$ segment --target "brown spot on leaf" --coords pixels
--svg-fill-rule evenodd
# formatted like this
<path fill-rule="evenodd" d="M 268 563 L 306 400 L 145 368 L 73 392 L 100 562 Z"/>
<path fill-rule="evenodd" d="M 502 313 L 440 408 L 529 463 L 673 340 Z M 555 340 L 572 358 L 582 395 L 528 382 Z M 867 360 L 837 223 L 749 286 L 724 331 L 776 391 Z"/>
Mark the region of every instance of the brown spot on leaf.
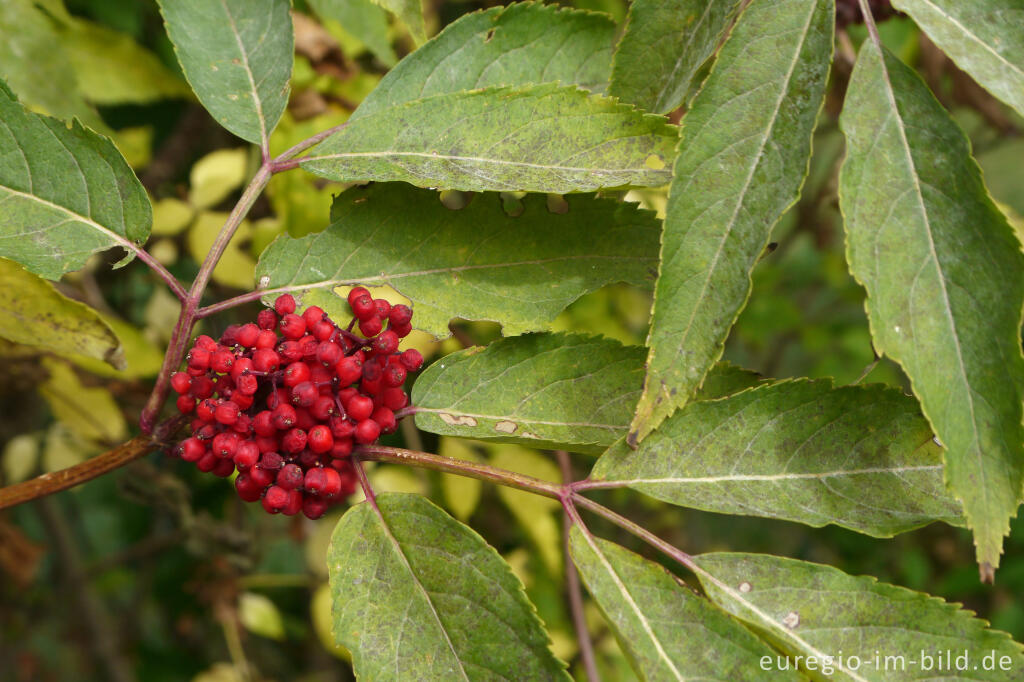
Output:
<path fill-rule="evenodd" d="M 508 420 L 503 420 L 495 424 L 494 429 L 502 433 L 513 433 L 517 430 L 518 426 L 515 422 Z"/>
<path fill-rule="evenodd" d="M 475 418 L 466 415 L 456 416 L 446 413 L 439 413 L 439 417 L 447 424 L 454 426 L 476 426 L 477 422 Z"/>

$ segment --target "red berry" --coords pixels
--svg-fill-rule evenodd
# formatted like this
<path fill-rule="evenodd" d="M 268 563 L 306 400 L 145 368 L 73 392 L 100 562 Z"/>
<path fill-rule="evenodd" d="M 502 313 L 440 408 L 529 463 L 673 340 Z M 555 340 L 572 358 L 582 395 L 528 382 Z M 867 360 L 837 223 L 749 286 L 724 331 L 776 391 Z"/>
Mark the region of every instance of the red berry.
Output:
<path fill-rule="evenodd" d="M 389 328 L 400 338 L 404 338 L 408 336 L 411 332 L 412 328 L 411 324 L 398 325 L 392 324 Z"/>
<path fill-rule="evenodd" d="M 295 409 L 288 404 L 282 403 L 273 409 L 273 425 L 280 431 L 284 431 L 289 429 L 295 424 L 297 416 Z"/>
<path fill-rule="evenodd" d="M 304 478 L 302 469 L 297 465 L 293 463 L 289 463 L 284 465 L 278 473 L 276 480 L 277 485 L 287 490 L 291 490 L 299 487 L 302 485 Z"/>
<path fill-rule="evenodd" d="M 279 326 L 282 335 L 289 339 L 300 339 L 306 332 L 306 324 L 303 318 L 294 314 L 288 314 L 283 316 Z"/>
<path fill-rule="evenodd" d="M 256 371 L 263 372 L 272 372 L 277 370 L 281 364 L 281 359 L 277 352 L 271 349 L 259 349 L 254 351 L 252 359 L 253 367 Z"/>
<path fill-rule="evenodd" d="M 381 397 L 383 405 L 393 410 L 403 409 L 408 403 L 408 397 L 406 393 L 399 388 L 387 388 L 382 391 Z"/>
<path fill-rule="evenodd" d="M 309 497 L 303 499 L 302 513 L 309 519 L 314 520 L 321 518 L 326 512 L 330 505 L 325 501 L 320 499 Z"/>
<path fill-rule="evenodd" d="M 257 316 L 257 326 L 262 330 L 273 330 L 276 328 L 278 321 L 278 316 L 273 310 L 267 309 L 262 309 Z"/>
<path fill-rule="evenodd" d="M 258 487 L 261 493 L 268 486 L 273 482 L 275 475 L 274 473 L 265 469 L 260 465 L 251 468 L 248 474 L 253 483 L 254 486 Z"/>
<path fill-rule="evenodd" d="M 274 308 L 278 315 L 282 316 L 293 313 L 296 308 L 295 300 L 291 294 L 281 294 L 275 301 Z"/>
<path fill-rule="evenodd" d="M 320 495 L 326 483 L 326 476 L 324 468 L 311 468 L 305 474 L 302 486 L 305 491 L 313 495 Z"/>
<path fill-rule="evenodd" d="M 217 406 L 217 402 L 209 398 L 199 402 L 196 408 L 196 413 L 197 417 L 205 422 L 211 422 L 215 420 L 215 413 Z"/>
<path fill-rule="evenodd" d="M 350 296 L 349 300 L 350 306 L 356 318 L 362 321 L 370 319 L 377 315 L 377 310 L 372 298 L 368 292 L 354 298 Z"/>
<path fill-rule="evenodd" d="M 373 303 L 375 307 L 377 316 L 382 322 L 390 316 L 391 305 L 386 299 L 374 299 Z"/>
<path fill-rule="evenodd" d="M 299 453 L 306 447 L 307 439 L 307 433 L 303 430 L 299 428 L 292 428 L 282 437 L 281 442 L 282 449 L 286 452 L 291 453 Z"/>
<path fill-rule="evenodd" d="M 239 414 L 239 406 L 235 403 L 231 401 L 226 401 L 217 406 L 214 415 L 217 422 L 226 425 L 232 425 L 238 420 Z"/>
<path fill-rule="evenodd" d="M 176 407 L 181 414 L 189 414 L 195 409 L 195 398 L 187 395 L 180 395 L 176 401 Z"/>
<path fill-rule="evenodd" d="M 330 366 L 335 365 L 343 358 L 343 352 L 340 346 L 335 343 L 328 341 L 323 341 L 317 346 L 316 355 L 317 360 L 324 365 Z"/>
<path fill-rule="evenodd" d="M 196 468 L 205 473 L 211 473 L 216 468 L 218 463 L 220 460 L 211 452 L 206 452 L 196 463 Z"/>
<path fill-rule="evenodd" d="M 326 318 L 315 323 L 311 329 L 311 333 L 317 340 L 322 342 L 330 339 L 334 334 L 336 329 L 334 325 Z"/>
<path fill-rule="evenodd" d="M 302 316 L 306 324 L 307 329 L 312 329 L 318 322 L 322 321 L 325 316 L 323 309 L 317 306 L 310 306 L 303 311 Z"/>
<path fill-rule="evenodd" d="M 207 453 L 207 448 L 205 443 L 197 438 L 191 437 L 181 442 L 179 446 L 179 455 L 184 461 L 192 463 L 196 462 Z"/>
<path fill-rule="evenodd" d="M 354 430 L 354 426 L 352 422 L 342 417 L 333 417 L 329 419 L 328 425 L 336 442 L 351 437 Z"/>
<path fill-rule="evenodd" d="M 333 498 L 340 494 L 342 486 L 342 482 L 341 477 L 336 470 L 332 468 L 324 469 L 325 478 L 325 482 L 321 489 L 321 496 L 327 499 Z"/>
<path fill-rule="evenodd" d="M 239 444 L 233 457 L 234 462 L 239 471 L 246 471 L 258 462 L 260 455 L 257 445 L 252 440 L 245 440 Z"/>
<path fill-rule="evenodd" d="M 373 352 L 380 355 L 389 355 L 397 351 L 399 343 L 399 339 L 397 335 L 394 331 L 389 330 L 383 332 L 373 340 L 372 347 Z"/>
<path fill-rule="evenodd" d="M 295 515 L 302 510 L 303 506 L 304 497 L 299 490 L 291 490 L 288 494 L 288 502 L 282 510 L 282 514 L 289 516 Z"/>
<path fill-rule="evenodd" d="M 238 434 L 234 432 L 227 431 L 216 435 L 212 441 L 212 451 L 217 457 L 224 458 L 232 458 L 240 442 L 240 438 Z"/>
<path fill-rule="evenodd" d="M 318 422 L 324 422 L 337 412 L 337 408 L 333 394 L 319 395 L 314 402 L 309 408 L 310 413 Z"/>
<path fill-rule="evenodd" d="M 235 480 L 235 486 L 239 496 L 243 501 L 252 502 L 259 500 L 264 488 L 256 483 L 248 473 L 241 473 Z"/>
<path fill-rule="evenodd" d="M 212 355 L 211 351 L 205 348 L 195 347 L 189 352 L 187 359 L 189 367 L 196 369 L 208 369 L 210 365 L 211 355 Z"/>
<path fill-rule="evenodd" d="M 366 396 L 357 394 L 347 401 L 344 405 L 347 415 L 356 422 L 360 422 L 369 418 L 373 409 L 373 403 L 372 399 Z"/>
<path fill-rule="evenodd" d="M 397 427 L 396 420 L 393 411 L 386 407 L 382 406 L 376 408 L 370 418 L 377 423 L 380 427 L 381 432 L 387 434 L 394 433 Z"/>
<path fill-rule="evenodd" d="M 271 330 L 260 330 L 253 348 L 260 349 L 272 349 L 277 343 L 277 335 Z"/>
<path fill-rule="evenodd" d="M 340 381 L 341 385 L 348 386 L 361 378 L 362 374 L 362 363 L 356 355 L 344 358 L 335 365 L 335 371 Z"/>
<path fill-rule="evenodd" d="M 401 362 L 408 372 L 416 371 L 423 365 L 423 356 L 417 349 L 408 349 L 401 353 Z"/>
<path fill-rule="evenodd" d="M 369 317 L 369 318 L 359 320 L 359 328 L 360 332 L 364 337 L 369 338 L 373 337 L 380 333 L 383 327 L 383 326 L 379 318 L 375 317 Z"/>
<path fill-rule="evenodd" d="M 261 454 L 259 465 L 260 468 L 270 472 L 275 472 L 281 469 L 284 464 L 283 458 L 277 452 L 265 452 Z"/>
<path fill-rule="evenodd" d="M 259 385 L 257 378 L 252 375 L 244 375 L 239 377 L 236 383 L 236 390 L 243 395 L 252 397 L 257 392 Z"/>
<path fill-rule="evenodd" d="M 406 378 L 406 370 L 402 365 L 389 364 L 383 374 L 383 382 L 386 387 L 400 387 L 404 382 Z"/>
<path fill-rule="evenodd" d="M 319 396 L 317 388 L 311 381 L 305 381 L 293 387 L 291 393 L 291 400 L 292 404 L 304 407 L 308 407 L 312 405 Z"/>
<path fill-rule="evenodd" d="M 251 348 L 255 345 L 260 333 L 260 327 L 253 323 L 249 323 L 242 326 L 238 331 L 236 335 L 236 340 L 238 344 L 246 348 Z"/>
<path fill-rule="evenodd" d="M 351 437 L 340 440 L 335 440 L 334 444 L 329 454 L 331 457 L 336 459 L 348 457 L 351 453 L 353 448 L 353 442 Z"/>
<path fill-rule="evenodd" d="M 271 436 L 276 435 L 276 428 L 273 422 L 273 413 L 268 410 L 264 410 L 257 413 L 252 420 L 252 426 L 253 430 L 257 435 L 264 436 Z"/>
<path fill-rule="evenodd" d="M 209 335 L 201 335 L 196 338 L 194 345 L 195 348 L 201 348 L 211 353 L 217 349 L 217 343 Z"/>
<path fill-rule="evenodd" d="M 301 383 L 310 380 L 310 368 L 303 362 L 297 361 L 289 364 L 284 370 L 283 381 L 284 385 L 288 387 L 294 387 Z"/>
<path fill-rule="evenodd" d="M 288 491 L 276 485 L 267 488 L 262 500 L 262 504 L 265 510 L 272 514 L 280 513 L 288 503 L 290 498 Z"/>
<path fill-rule="evenodd" d="M 220 459 L 215 465 L 211 472 L 214 475 L 223 478 L 230 476 L 235 471 L 234 462 L 230 459 Z"/>
<path fill-rule="evenodd" d="M 388 316 L 391 325 L 398 326 L 403 326 L 410 323 L 413 313 L 411 308 L 403 304 L 399 304 L 392 307 Z"/>
<path fill-rule="evenodd" d="M 379 436 L 381 432 L 380 425 L 375 421 L 371 419 L 365 419 L 357 423 L 354 434 L 355 440 L 361 444 L 366 444 L 373 443 Z"/>
<path fill-rule="evenodd" d="M 174 391 L 179 394 L 184 394 L 188 392 L 192 383 L 192 378 L 186 372 L 175 372 L 171 378 L 171 386 Z"/>
<path fill-rule="evenodd" d="M 369 296 L 370 292 L 364 287 L 360 286 L 356 286 L 351 289 L 347 296 L 347 300 L 350 306 L 353 305 L 355 300 L 363 296 Z"/>
<path fill-rule="evenodd" d="M 320 454 L 328 451 L 333 447 L 334 441 L 333 436 L 328 426 L 322 424 L 318 424 L 310 429 L 307 435 L 307 443 L 310 450 L 315 453 Z"/>

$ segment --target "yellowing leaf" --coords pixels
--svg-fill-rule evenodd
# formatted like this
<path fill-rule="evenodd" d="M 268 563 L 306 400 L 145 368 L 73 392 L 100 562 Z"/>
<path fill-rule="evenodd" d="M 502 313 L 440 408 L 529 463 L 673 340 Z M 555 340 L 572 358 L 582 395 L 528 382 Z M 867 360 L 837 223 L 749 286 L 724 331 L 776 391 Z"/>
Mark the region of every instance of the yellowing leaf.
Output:
<path fill-rule="evenodd" d="M 243 221 L 239 227 L 214 270 L 212 277 L 214 281 L 220 284 L 246 290 L 251 289 L 253 285 L 256 261 L 245 251 L 241 248 L 241 244 L 248 238 L 252 228 L 248 221 Z M 189 232 L 187 239 L 189 249 L 194 259 L 201 262 L 212 246 L 221 227 L 228 217 L 228 213 L 201 212 Z"/>
<path fill-rule="evenodd" d="M 195 212 L 189 204 L 178 199 L 172 198 L 165 198 L 153 203 L 153 222 L 151 234 L 155 236 L 168 236 L 175 235 L 185 230 L 193 219 Z"/>
<path fill-rule="evenodd" d="M 446 505 L 456 518 L 462 521 L 466 521 L 476 509 L 480 498 L 482 483 L 478 480 L 463 476 L 451 474 L 441 474 L 441 485 Z M 442 456 L 472 462 L 479 462 L 480 458 L 464 440 L 453 438 L 441 437 L 437 454 Z"/>
<path fill-rule="evenodd" d="M 345 647 L 337 643 L 331 631 L 331 592 L 326 583 L 319 586 L 314 593 L 310 607 L 311 618 L 314 630 L 321 644 L 327 652 L 336 657 L 346 661 L 351 661 L 351 654 Z M 335 524 L 325 524 L 332 532 Z"/>
<path fill-rule="evenodd" d="M 52 284 L 27 271 L 12 261 L 0 258 L 0 336 L 15 342 L 40 347 L 61 354 L 78 354 L 104 361 L 111 366 L 120 369 L 126 367 L 124 353 L 118 338 L 96 311 L 59 293 Z"/>
<path fill-rule="evenodd" d="M 212 152 L 195 163 L 190 172 L 190 192 L 189 199 L 193 206 L 200 209 L 212 207 L 224 200 L 234 190 L 238 189 L 246 179 L 248 160 L 248 151 L 245 147 L 236 149 L 223 149 Z"/>
<path fill-rule="evenodd" d="M 116 370 L 97 360 L 85 356 L 72 354 L 67 357 L 80 367 L 94 374 L 125 379 L 130 379 L 156 376 L 161 367 L 164 355 L 163 349 L 158 347 L 133 325 L 117 317 L 101 313 L 100 317 L 112 329 L 120 343 L 124 353 L 125 367 L 121 370 Z M 170 329 L 177 317 L 177 313 L 166 328 Z M 178 301 L 168 293 L 164 292 L 176 305 Z"/>
<path fill-rule="evenodd" d="M 1 456 L 2 462 L 3 480 L 5 485 L 10 485 L 25 480 L 31 476 L 37 465 L 40 451 L 40 439 L 37 433 L 21 434 L 10 439 L 4 448 Z"/>
<path fill-rule="evenodd" d="M 241 624 L 248 630 L 258 635 L 280 641 L 285 638 L 283 619 L 275 604 L 267 597 L 256 593 L 246 592 L 239 595 L 238 606 L 238 613 Z"/>
<path fill-rule="evenodd" d="M 63 423 L 56 423 L 51 426 L 46 435 L 42 457 L 42 469 L 49 473 L 74 466 L 84 461 L 89 457 L 99 452 L 101 448 L 82 439 Z"/>
<path fill-rule="evenodd" d="M 537 548 L 547 570 L 553 575 L 559 575 L 562 566 L 561 529 L 556 513 L 560 506 L 556 500 L 501 486 L 498 490 L 499 496 Z M 493 445 L 488 448 L 492 453 L 491 465 L 553 482 L 560 482 L 560 473 L 554 463 L 536 451 L 514 445 Z"/>
<path fill-rule="evenodd" d="M 43 364 L 50 377 L 40 385 L 39 390 L 48 403 L 54 416 L 76 435 L 86 440 L 109 444 L 119 443 L 128 436 L 127 423 L 120 409 L 107 389 L 99 387 L 87 387 L 82 385 L 74 371 L 67 363 L 51 359 L 44 359 Z"/>

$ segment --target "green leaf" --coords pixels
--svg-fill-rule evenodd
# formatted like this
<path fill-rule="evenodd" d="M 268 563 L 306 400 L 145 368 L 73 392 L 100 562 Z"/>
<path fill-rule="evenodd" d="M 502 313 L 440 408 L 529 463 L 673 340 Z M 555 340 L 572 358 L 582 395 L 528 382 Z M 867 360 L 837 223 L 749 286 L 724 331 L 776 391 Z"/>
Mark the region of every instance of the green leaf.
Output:
<path fill-rule="evenodd" d="M 611 339 L 573 334 L 553 333 L 509 337 L 497 340 L 485 348 L 473 348 L 453 353 L 430 365 L 417 379 L 412 392 L 416 424 L 420 429 L 439 434 L 595 454 L 599 454 L 624 436 L 642 383 L 644 350 L 640 347 L 624 346 Z M 698 398 L 716 399 L 758 384 L 759 375 L 721 362 L 711 371 Z"/>
<path fill-rule="evenodd" d="M 804 657 L 804 669 L 836 680 L 901 680 L 910 678 L 933 679 L 1007 680 L 1019 675 L 1024 666 L 1023 648 L 1001 632 L 987 629 L 987 622 L 973 617 L 973 613 L 935 597 L 877 581 L 870 576 L 852 577 L 832 567 L 774 556 L 736 553 L 713 553 L 693 557 L 698 567 L 697 575 L 710 599 L 772 641 L 793 662 L 796 656 Z M 935 666 L 940 655 L 945 666 L 947 651 L 953 659 L 963 654 L 968 658 L 966 671 Z M 984 668 L 985 655 L 994 656 L 996 670 Z M 778 674 L 774 656 L 765 675 Z M 814 657 L 816 669 L 805 666 L 808 657 Z"/>
<path fill-rule="evenodd" d="M 518 89 L 494 88 L 437 95 L 408 102 L 350 122 L 317 146 L 300 162 L 304 169 L 336 181 L 403 181 L 417 186 L 472 191 L 497 190 L 566 193 L 627 186 L 656 186 L 669 182 L 670 172 L 664 167 L 673 154 L 678 132 L 663 117 L 644 114 L 610 99 L 570 87 L 546 84 Z"/>
<path fill-rule="evenodd" d="M 145 104 L 163 99 L 190 97 L 191 91 L 183 80 L 164 65 L 155 54 L 141 47 L 127 35 L 88 21 L 76 19 L 61 34 L 60 41 L 67 51 L 80 89 L 89 100 L 100 105 L 131 103 Z"/>
<path fill-rule="evenodd" d="M 416 45 L 424 43 L 427 38 L 423 12 L 422 0 L 373 0 L 374 3 L 389 11 L 405 24 Z"/>
<path fill-rule="evenodd" d="M 907 13 L 954 62 L 994 95 L 1024 115 L 1024 30 L 1024 5 L 1018 0 L 893 0 L 893 6 Z"/>
<path fill-rule="evenodd" d="M 101 360 L 118 369 L 124 369 L 126 365 L 123 350 L 116 334 L 101 318 L 97 312 L 82 303 L 69 299 L 57 291 L 52 284 L 28 272 L 12 261 L 0 257 L 0 336 L 18 343 L 44 348 L 59 354 L 78 354 Z"/>
<path fill-rule="evenodd" d="M 762 657 L 775 653 L 768 646 L 734 620 L 694 594 L 663 567 L 617 545 L 592 536 L 574 525 L 570 535 L 570 552 L 584 582 L 611 626 L 616 638 L 639 677 L 646 680 L 762 680 L 765 674 L 759 663 Z M 802 679 L 795 673 L 779 674 L 778 679 Z"/>
<path fill-rule="evenodd" d="M 499 339 L 485 349 L 474 348 L 450 354 L 428 367 L 413 385 L 412 402 L 416 407 L 415 422 L 420 429 L 435 433 L 503 442 L 517 442 L 530 447 L 561 449 L 598 454 L 623 435 L 642 382 L 644 350 L 639 347 L 626 347 L 610 339 L 570 334 L 535 334 Z"/>
<path fill-rule="evenodd" d="M 524 197 L 522 214 L 513 218 L 504 213 L 499 196 L 482 194 L 458 212 L 444 207 L 435 192 L 416 190 L 405 185 L 390 184 L 342 193 L 334 203 L 331 225 L 325 231 L 301 238 L 279 237 L 262 254 L 256 272 L 261 288 L 289 291 L 334 287 L 346 284 L 389 285 L 414 302 L 414 326 L 440 337 L 449 336 L 448 323 L 453 318 L 500 321 L 506 336 L 544 328 L 564 308 L 581 295 L 612 282 L 623 281 L 639 286 L 650 286 L 650 276 L 656 262 L 658 225 L 652 214 L 633 205 L 585 196 L 568 198 L 569 210 L 562 214 L 548 212 L 543 197 Z M 341 320 L 352 315 L 343 300 L 328 292 L 315 301 Z"/>
<path fill-rule="evenodd" d="M 523 86 L 546 82 L 573 84 L 594 92 L 602 92 L 606 87 L 610 74 L 615 25 L 606 15 L 531 3 L 517 3 L 464 15 L 402 61 L 384 77 L 353 114 L 353 120 L 425 97 L 495 86 Z M 450 68 L 455 59 L 459 68 Z"/>
<path fill-rule="evenodd" d="M 377 495 L 376 507 L 364 502 L 350 509 L 335 528 L 328 556 L 335 638 L 351 651 L 357 677 L 370 680 L 477 680 L 490 679 L 569 680 L 562 663 L 549 652 L 547 636 L 521 584 L 501 557 L 473 530 L 456 521 L 425 499 L 416 495 L 394 493 Z"/>
<path fill-rule="evenodd" d="M 321 19 L 337 21 L 345 32 L 360 41 L 379 59 L 386 65 L 393 66 L 398 60 L 390 42 L 387 12 L 370 0 L 309 0 L 309 4 Z"/>
<path fill-rule="evenodd" d="M 754 1 L 741 15 L 704 86 L 687 114 L 666 212 L 660 272 L 655 292 L 645 386 L 631 427 L 630 442 L 635 445 L 689 399 L 723 351 L 725 339 L 749 296 L 752 270 L 768 242 L 772 227 L 797 197 L 808 168 L 812 129 L 822 104 L 833 46 L 834 4 L 831 0 Z"/>
<path fill-rule="evenodd" d="M 847 257 L 852 274 L 868 291 L 867 309 L 875 348 L 903 366 L 924 413 L 945 448 L 946 478 L 955 495 L 963 501 L 968 524 L 974 531 L 978 560 L 987 579 L 999 562 L 1002 540 L 1021 499 L 1024 470 L 1024 429 L 1021 424 L 1024 393 L 1024 357 L 1021 352 L 1021 314 L 1024 301 L 1024 257 L 1013 231 L 988 196 L 965 136 L 914 71 L 869 41 L 862 45 L 840 120 L 849 149 L 840 176 L 840 200 L 847 236 Z"/>
<path fill-rule="evenodd" d="M 818 527 L 831 523 L 883 538 L 939 520 L 955 524 L 962 523 L 960 506 L 944 487 L 941 448 L 933 442 L 931 431 L 915 400 L 883 385 L 833 388 L 830 380 L 798 380 L 762 386 L 719 400 L 693 403 L 671 416 L 634 451 L 620 441 L 598 461 L 590 478 L 616 486 L 627 486 L 666 502 L 713 512 L 786 519 Z"/>
<path fill-rule="evenodd" d="M 0 5 L 0 64 L 0 75 L 27 105 L 39 108 L 51 115 L 65 119 L 78 118 L 93 128 L 100 129 L 104 127 L 101 119 L 84 100 L 79 91 L 72 62 L 51 20 L 36 8 L 30 0 L 4 0 Z"/>
<path fill-rule="evenodd" d="M 278 121 L 287 103 L 293 58 L 293 31 L 288 0 L 159 0 L 168 33 L 187 79 L 203 105 L 220 124 L 237 136 L 266 149 L 270 132 Z"/>
<path fill-rule="evenodd" d="M 20 105 L 6 85 L 0 82 L 0 256 L 17 261 L 36 274 L 52 279 L 82 267 L 91 254 L 118 245 L 132 252 L 148 237 L 151 220 L 151 205 L 142 185 L 111 142 L 74 121 L 69 128 L 59 120 L 28 112 Z"/>
<path fill-rule="evenodd" d="M 643 109 L 658 113 L 667 113 L 682 105 L 694 74 L 711 55 L 731 21 L 739 3 L 735 0 L 634 0 L 630 5 L 625 31 L 616 49 L 610 93 Z"/>

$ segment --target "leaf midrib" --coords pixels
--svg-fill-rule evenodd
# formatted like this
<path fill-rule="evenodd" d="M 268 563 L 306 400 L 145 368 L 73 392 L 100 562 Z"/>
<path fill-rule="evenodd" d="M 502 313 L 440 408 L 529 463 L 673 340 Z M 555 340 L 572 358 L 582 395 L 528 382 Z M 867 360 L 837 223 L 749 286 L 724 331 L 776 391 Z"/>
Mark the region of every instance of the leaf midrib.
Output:
<path fill-rule="evenodd" d="M 246 75 L 249 83 L 260 129 L 261 148 L 266 148 L 268 144 L 266 125 L 262 108 L 262 102 L 257 90 L 249 60 L 248 54 L 243 44 L 234 18 L 229 9 L 225 0 L 219 0 L 230 25 L 231 31 L 240 54 Z"/>

